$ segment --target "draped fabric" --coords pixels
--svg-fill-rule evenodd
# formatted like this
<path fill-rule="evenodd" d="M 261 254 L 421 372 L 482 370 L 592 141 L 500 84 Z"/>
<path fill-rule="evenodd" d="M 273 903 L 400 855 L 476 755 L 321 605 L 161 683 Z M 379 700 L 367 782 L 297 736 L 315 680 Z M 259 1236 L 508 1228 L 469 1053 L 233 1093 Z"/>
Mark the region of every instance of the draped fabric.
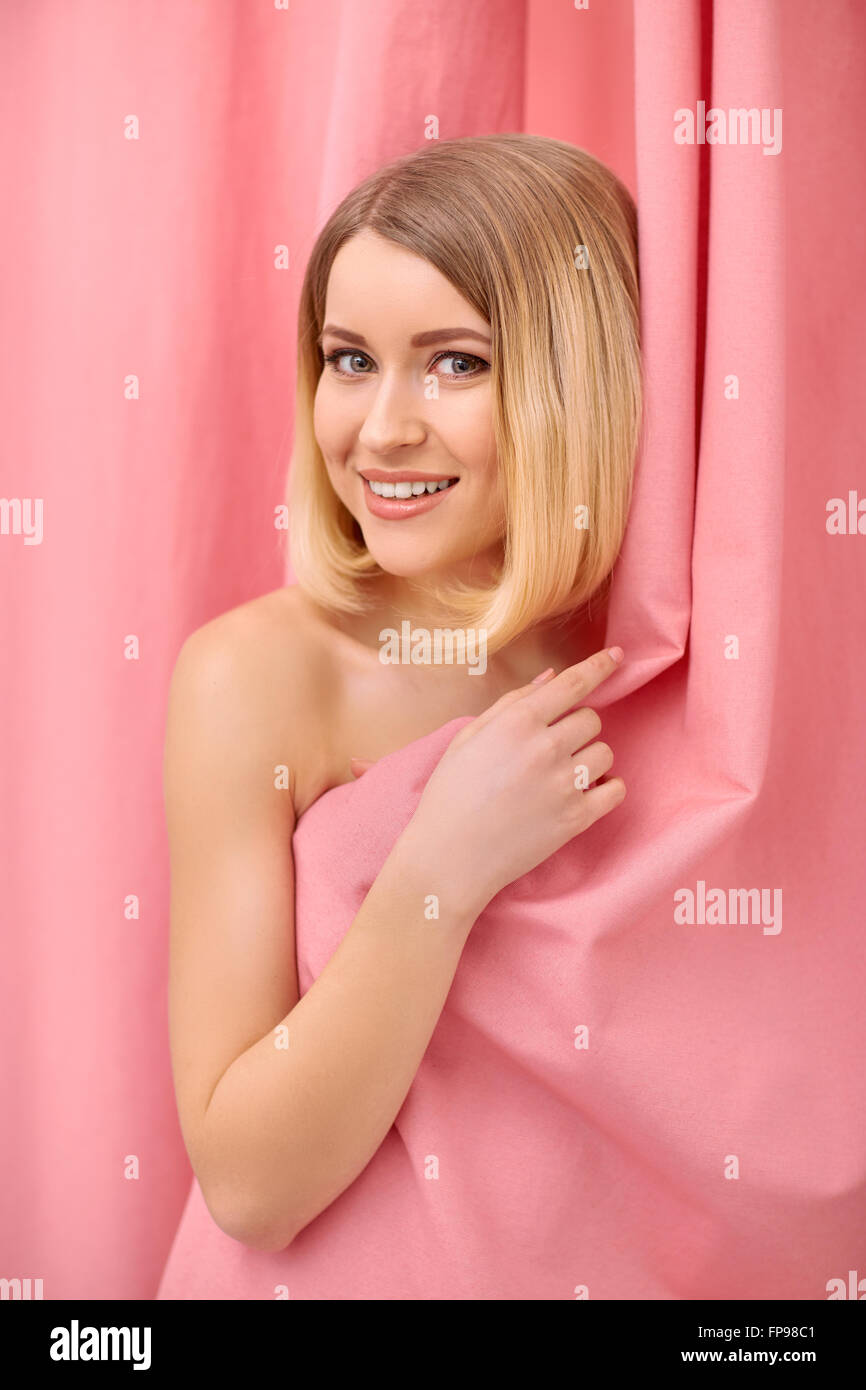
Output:
<path fill-rule="evenodd" d="M 291 444 L 297 298 L 307 254 L 329 211 L 367 172 L 427 139 L 519 129 L 572 141 L 611 163 L 638 199 L 646 408 L 634 503 L 611 595 L 607 639 L 626 648 L 625 666 L 593 697 L 630 794 L 599 833 L 574 902 L 574 931 L 586 930 L 586 974 L 574 980 L 573 1024 L 587 1026 L 585 1126 L 586 1177 L 615 1227 L 617 1204 L 634 1214 L 620 1257 L 591 1248 L 561 1297 L 588 1283 L 590 1297 L 826 1298 L 828 1281 L 866 1270 L 862 887 L 864 737 L 862 715 L 866 484 L 862 461 L 864 269 L 857 236 L 866 208 L 859 135 L 866 11 L 852 0 L 618 0 L 581 9 L 545 0 L 276 4 L 84 3 L 69 7 L 39 1 L 0 10 L 4 186 L 2 327 L 4 444 L 0 536 L 3 735 L 2 1277 L 43 1279 L 44 1298 L 153 1298 L 192 1184 L 174 1105 L 167 1032 L 168 866 L 160 767 L 168 680 L 182 638 L 210 617 L 290 579 L 278 518 Z M 599 1163 L 613 1153 L 609 1189 Z"/>

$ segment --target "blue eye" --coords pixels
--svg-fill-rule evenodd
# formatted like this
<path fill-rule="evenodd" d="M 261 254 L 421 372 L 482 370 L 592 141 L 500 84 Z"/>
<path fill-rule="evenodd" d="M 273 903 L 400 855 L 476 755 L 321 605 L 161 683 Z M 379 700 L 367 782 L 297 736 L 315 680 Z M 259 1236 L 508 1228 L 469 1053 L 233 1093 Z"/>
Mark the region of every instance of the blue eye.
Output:
<path fill-rule="evenodd" d="M 463 377 L 473 377 L 481 374 L 481 371 L 490 366 L 485 360 L 473 354 L 448 352 L 443 352 L 434 359 L 434 363 L 444 360 L 452 360 L 456 362 L 467 362 L 476 364 L 475 370 L 468 372 L 450 372 L 444 374 L 455 379 Z"/>
<path fill-rule="evenodd" d="M 473 364 L 473 369 L 468 371 L 445 372 L 444 375 L 455 381 L 464 378 L 472 379 L 489 369 L 489 363 L 479 356 L 472 354 L 443 351 L 436 356 L 431 364 L 431 368 L 442 361 L 449 360 Z M 339 349 L 323 355 L 323 361 L 336 375 L 348 378 L 372 374 L 368 371 L 346 370 L 337 365 L 341 359 L 346 358 L 367 363 L 372 365 L 372 360 L 364 353 L 357 350 Z"/>
<path fill-rule="evenodd" d="M 368 362 L 371 360 L 365 354 L 355 350 L 336 350 L 324 356 L 323 361 L 327 364 L 331 364 L 336 374 L 346 376 L 369 374 L 365 373 L 347 372 L 333 365 L 342 357 L 360 358 Z"/>

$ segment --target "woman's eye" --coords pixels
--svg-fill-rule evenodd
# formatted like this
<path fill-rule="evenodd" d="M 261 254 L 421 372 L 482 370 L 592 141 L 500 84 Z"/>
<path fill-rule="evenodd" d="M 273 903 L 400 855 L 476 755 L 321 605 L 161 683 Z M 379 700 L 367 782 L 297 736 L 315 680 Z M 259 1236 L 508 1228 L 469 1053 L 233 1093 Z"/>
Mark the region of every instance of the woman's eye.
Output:
<path fill-rule="evenodd" d="M 469 363 L 474 369 L 469 371 L 462 370 L 446 372 L 446 375 L 457 377 L 465 377 L 477 375 L 489 365 L 485 360 L 475 355 L 462 353 L 441 353 L 434 361 L 434 365 L 441 361 L 451 361 L 455 363 Z"/>
<path fill-rule="evenodd" d="M 324 355 L 324 363 L 333 365 L 334 370 L 337 374 L 346 376 L 366 374 L 365 372 L 347 371 L 341 368 L 336 365 L 339 360 L 343 358 L 348 358 L 353 359 L 356 363 L 359 359 L 364 362 L 369 362 L 370 360 L 366 355 L 357 351 L 343 350 L 338 350 Z"/>
<path fill-rule="evenodd" d="M 364 368 L 364 364 L 371 365 L 371 359 L 362 352 L 344 349 L 334 351 L 323 356 L 324 363 L 332 368 L 335 374 L 347 377 L 371 374 Z M 444 361 L 456 364 L 457 370 L 447 371 L 443 374 L 455 379 L 479 375 L 490 366 L 484 359 L 472 354 L 442 352 L 434 360 L 430 367 L 435 366 Z M 349 370 L 339 365 L 342 359 L 350 359 L 351 365 Z M 362 364 L 360 370 L 356 370 L 358 363 Z"/>

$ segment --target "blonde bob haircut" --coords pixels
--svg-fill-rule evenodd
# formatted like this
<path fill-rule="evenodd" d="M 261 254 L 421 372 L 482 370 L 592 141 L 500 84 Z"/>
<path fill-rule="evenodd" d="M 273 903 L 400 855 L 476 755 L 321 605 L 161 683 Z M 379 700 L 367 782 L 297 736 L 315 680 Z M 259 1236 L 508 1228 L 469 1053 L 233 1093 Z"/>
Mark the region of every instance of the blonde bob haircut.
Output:
<path fill-rule="evenodd" d="M 313 429 L 314 394 L 324 365 L 320 344 L 330 268 L 341 245 L 367 228 L 433 264 L 490 324 L 493 427 L 506 511 L 502 558 L 493 586 L 454 585 L 436 590 L 448 623 L 486 632 L 489 651 L 502 647 L 531 625 L 579 609 L 606 588 L 625 533 L 642 411 L 636 209 L 627 189 L 607 167 L 581 148 L 551 138 L 515 133 L 443 140 L 397 159 L 372 174 L 342 201 L 317 237 L 307 268 L 300 297 L 295 438 L 289 488 L 289 534 L 292 565 L 300 586 L 326 609 L 360 613 L 368 607 L 364 581 L 382 572 L 364 544 L 361 529 L 332 489 Z"/>

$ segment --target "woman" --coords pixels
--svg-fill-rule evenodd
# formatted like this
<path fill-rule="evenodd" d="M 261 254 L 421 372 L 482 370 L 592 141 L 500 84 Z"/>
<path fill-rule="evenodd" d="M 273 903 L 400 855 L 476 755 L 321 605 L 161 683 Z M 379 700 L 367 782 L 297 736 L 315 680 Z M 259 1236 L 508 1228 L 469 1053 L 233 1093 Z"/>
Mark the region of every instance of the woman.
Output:
<path fill-rule="evenodd" d="M 291 482 L 291 556 L 300 583 L 247 603 L 205 625 L 184 643 L 171 684 L 164 781 L 171 854 L 171 1047 L 180 1122 L 196 1180 L 159 1297 L 436 1298 L 574 1297 L 561 1217 L 581 1188 L 562 1142 L 575 1117 L 516 1049 L 508 993 L 571 968 L 561 955 L 545 958 L 550 927 L 520 900 L 548 860 L 575 886 L 574 845 L 620 805 L 626 793 L 590 698 L 623 656 L 602 646 L 606 587 L 625 529 L 641 411 L 635 208 L 625 188 L 586 152 L 554 140 L 514 134 L 439 142 L 381 169 L 347 197 L 318 236 L 301 295 L 296 439 Z M 492 1159 L 484 1135 L 503 1140 Z"/>

